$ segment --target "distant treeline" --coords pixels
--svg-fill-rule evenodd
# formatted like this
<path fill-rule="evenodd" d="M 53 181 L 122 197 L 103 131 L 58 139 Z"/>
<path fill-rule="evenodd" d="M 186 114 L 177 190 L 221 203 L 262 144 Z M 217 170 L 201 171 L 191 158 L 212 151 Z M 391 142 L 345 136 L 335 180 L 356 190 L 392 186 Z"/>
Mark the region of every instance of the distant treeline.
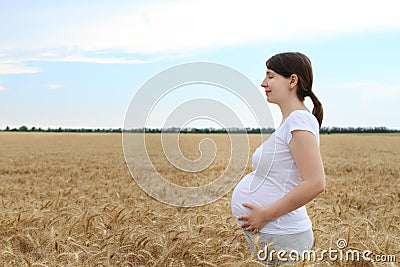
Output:
<path fill-rule="evenodd" d="M 274 132 L 275 128 L 230 128 L 226 129 L 204 128 L 169 128 L 165 129 L 159 128 L 140 128 L 138 129 L 134 129 L 124 130 L 124 132 L 140 133 L 144 132 L 149 133 L 162 133 L 160 132 L 169 133 L 208 133 L 246 133 L 253 134 L 262 133 L 269 134 Z M 33 127 L 29 128 L 25 126 L 22 126 L 18 128 L 11 128 L 7 126 L 5 129 L 0 130 L 4 132 L 68 132 L 91 133 L 122 133 L 122 128 L 112 128 L 104 129 L 96 128 L 98 129 L 86 128 L 49 128 L 45 129 Z M 351 133 L 400 133 L 400 129 L 389 129 L 385 127 L 322 127 L 320 130 L 321 134 Z"/>
<path fill-rule="evenodd" d="M 25 126 L 22 126 L 18 128 L 10 128 L 8 125 L 5 129 L 1 130 L 0 131 L 7 132 L 78 132 L 82 133 L 91 132 L 110 132 L 121 133 L 122 129 L 121 128 L 115 129 L 111 128 L 107 129 L 103 129 L 81 128 L 60 128 L 62 127 L 56 128 L 49 128 L 45 129 L 40 127 L 33 127 L 29 128 Z"/>

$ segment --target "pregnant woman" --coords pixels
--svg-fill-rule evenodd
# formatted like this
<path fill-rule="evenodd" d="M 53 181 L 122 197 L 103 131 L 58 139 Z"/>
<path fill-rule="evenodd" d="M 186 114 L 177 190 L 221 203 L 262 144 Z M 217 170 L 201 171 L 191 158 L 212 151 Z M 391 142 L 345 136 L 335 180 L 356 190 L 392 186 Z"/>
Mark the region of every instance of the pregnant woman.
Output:
<path fill-rule="evenodd" d="M 267 101 L 278 105 L 282 114 L 282 122 L 273 134 L 254 153 L 252 159 L 253 172 L 243 177 L 234 190 L 231 202 L 232 213 L 238 225 L 242 227 L 251 250 L 256 260 L 271 264 L 280 264 L 291 261 L 304 252 L 311 249 L 314 239 L 311 222 L 304 205 L 309 202 L 325 189 L 325 177 L 323 165 L 319 149 L 319 131 L 323 117 L 322 105 L 312 90 L 313 76 L 311 63 L 308 57 L 300 53 L 295 52 L 279 53 L 266 61 L 266 76 L 261 85 L 265 90 Z M 305 97 L 310 97 L 314 106 L 311 114 L 304 104 Z"/>

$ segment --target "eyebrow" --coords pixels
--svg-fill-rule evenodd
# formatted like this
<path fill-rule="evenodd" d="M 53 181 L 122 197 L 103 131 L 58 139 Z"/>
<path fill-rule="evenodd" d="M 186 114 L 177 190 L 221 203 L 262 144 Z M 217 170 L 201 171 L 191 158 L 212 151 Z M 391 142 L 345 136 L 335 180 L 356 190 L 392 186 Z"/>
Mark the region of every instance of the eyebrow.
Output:
<path fill-rule="evenodd" d="M 269 70 L 265 73 L 268 74 L 273 74 L 273 72 Z"/>

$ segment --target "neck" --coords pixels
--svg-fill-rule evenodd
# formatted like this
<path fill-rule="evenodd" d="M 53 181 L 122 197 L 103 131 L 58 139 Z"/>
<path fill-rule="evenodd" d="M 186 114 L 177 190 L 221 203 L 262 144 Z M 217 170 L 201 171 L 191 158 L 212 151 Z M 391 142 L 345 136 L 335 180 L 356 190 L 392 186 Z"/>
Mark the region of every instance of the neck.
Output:
<path fill-rule="evenodd" d="M 279 105 L 282 115 L 282 123 L 290 114 L 290 113 L 294 111 L 295 110 L 308 110 L 304 104 L 304 103 L 299 100 L 297 101 L 291 101 L 287 103 L 283 103 Z"/>

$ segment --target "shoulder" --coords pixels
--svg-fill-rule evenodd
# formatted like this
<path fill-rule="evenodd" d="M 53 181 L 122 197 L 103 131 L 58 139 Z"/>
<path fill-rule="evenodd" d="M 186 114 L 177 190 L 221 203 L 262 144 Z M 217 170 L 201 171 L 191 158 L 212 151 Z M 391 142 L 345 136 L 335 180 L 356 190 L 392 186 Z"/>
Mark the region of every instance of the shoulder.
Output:
<path fill-rule="evenodd" d="M 295 110 L 290 114 L 285 122 L 287 122 L 287 124 L 291 124 L 308 125 L 314 127 L 318 129 L 319 127 L 318 121 L 317 120 L 315 116 L 310 112 L 306 110 Z"/>
<path fill-rule="evenodd" d="M 283 138 L 288 145 L 292 137 L 292 132 L 296 130 L 301 130 L 308 131 L 313 133 L 319 144 L 319 125 L 317 120 L 313 114 L 306 110 L 295 110 L 289 115 L 282 125 L 280 131 Z"/>

